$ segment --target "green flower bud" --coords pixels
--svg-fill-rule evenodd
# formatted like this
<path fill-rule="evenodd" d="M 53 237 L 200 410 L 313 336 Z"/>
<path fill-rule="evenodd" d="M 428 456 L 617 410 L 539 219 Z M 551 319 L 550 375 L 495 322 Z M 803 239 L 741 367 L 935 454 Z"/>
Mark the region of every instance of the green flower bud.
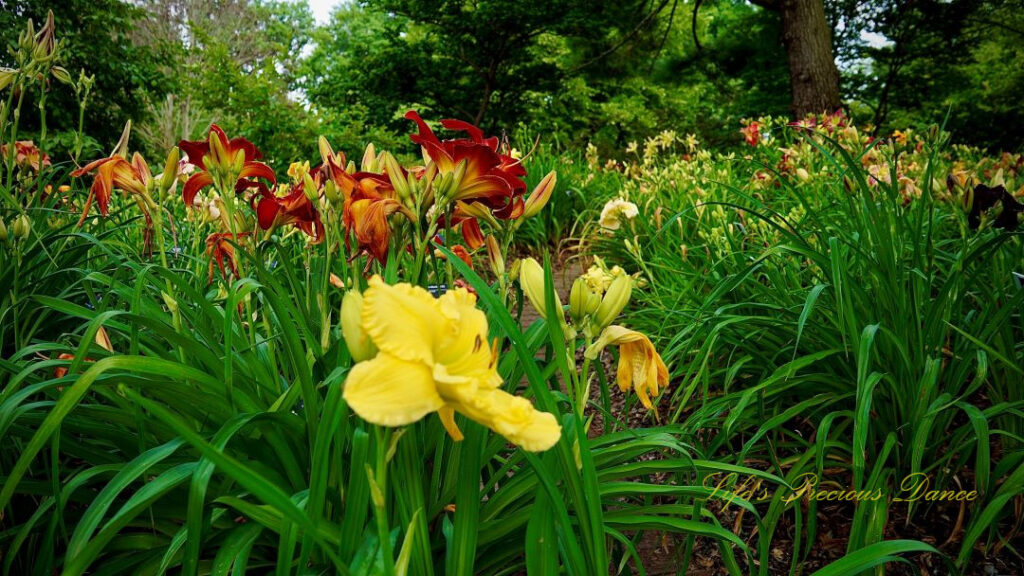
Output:
<path fill-rule="evenodd" d="M 353 359 L 357 362 L 368 360 L 376 356 L 377 348 L 363 328 L 361 312 L 362 312 L 363 296 L 358 291 L 349 290 L 343 298 L 341 312 L 341 326 L 343 337 Z"/>
<path fill-rule="evenodd" d="M 0 91 L 1 91 L 12 83 L 19 71 L 13 69 L 5 68 L 0 67 Z"/>
<path fill-rule="evenodd" d="M 22 214 L 14 220 L 11 231 L 15 239 L 23 239 L 29 236 L 31 229 L 31 222 L 27 214 Z"/>
<path fill-rule="evenodd" d="M 408 185 L 408 181 L 401 166 L 392 154 L 385 152 L 382 154 L 383 164 L 393 188 L 401 200 L 405 200 L 411 197 L 411 191 Z"/>
<path fill-rule="evenodd" d="M 6 242 L 8 238 L 8 231 L 4 220 L 0 217 L 0 242 Z"/>
<path fill-rule="evenodd" d="M 551 171 L 543 178 L 526 200 L 522 217 L 524 219 L 530 218 L 540 212 L 550 199 L 557 180 L 557 175 L 555 171 Z"/>
<path fill-rule="evenodd" d="M 541 317 L 547 319 L 546 301 L 545 292 L 545 278 L 544 271 L 540 264 L 533 258 L 520 259 L 519 278 L 519 282 L 523 292 Z M 555 302 L 559 309 L 561 309 L 561 303 L 556 292 L 555 297 Z"/>
<path fill-rule="evenodd" d="M 74 84 L 74 82 L 69 73 L 66 69 L 60 66 L 54 66 L 51 70 L 52 75 L 60 82 L 70 86 Z"/>
<path fill-rule="evenodd" d="M 168 154 L 165 163 L 160 183 L 160 190 L 162 194 L 169 195 L 176 185 L 178 172 L 178 166 L 180 159 L 180 152 L 177 147 L 173 147 Z"/>
<path fill-rule="evenodd" d="M 582 325 L 586 317 L 593 314 L 597 310 L 601 303 L 601 298 L 596 294 L 592 290 L 584 277 L 579 277 L 573 283 L 570 294 L 569 310 L 570 316 L 574 324 L 578 326 Z"/>
<path fill-rule="evenodd" d="M 335 204 L 343 201 L 344 199 L 343 195 L 332 180 L 328 180 L 325 185 L 324 191 L 327 199 L 330 203 Z"/>
<path fill-rule="evenodd" d="M 595 322 L 600 329 L 608 326 L 621 312 L 628 303 L 631 295 L 632 285 L 632 278 L 624 274 L 615 277 L 605 294 L 603 299 L 594 314 Z"/>

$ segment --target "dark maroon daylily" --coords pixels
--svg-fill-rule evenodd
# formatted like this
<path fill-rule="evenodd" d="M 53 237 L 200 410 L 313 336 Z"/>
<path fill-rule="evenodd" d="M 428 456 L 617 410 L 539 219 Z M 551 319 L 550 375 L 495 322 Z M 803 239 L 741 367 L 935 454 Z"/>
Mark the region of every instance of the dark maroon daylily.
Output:
<path fill-rule="evenodd" d="M 410 136 L 411 140 L 423 148 L 427 157 L 437 168 L 439 174 L 454 173 L 461 162 L 465 162 L 465 171 L 450 200 L 469 202 L 481 202 L 494 210 L 494 216 L 503 219 L 513 219 L 519 217 L 523 211 L 526 184 L 521 178 L 527 174 L 520 161 L 501 151 L 497 137 L 485 138 L 482 131 L 477 127 L 459 120 L 442 120 L 440 125 L 449 130 L 467 132 L 468 138 L 440 140 L 426 124 L 416 111 L 410 111 L 404 116 L 418 125 L 419 132 Z"/>
<path fill-rule="evenodd" d="M 266 230 L 290 224 L 294 225 L 313 239 L 315 244 L 321 242 L 324 236 L 324 227 L 317 209 L 310 200 L 304 188 L 304 183 L 300 182 L 294 185 L 286 196 L 279 197 L 274 194 L 265 186 L 260 185 L 257 195 L 253 197 L 254 208 L 257 214 L 257 220 L 260 228 Z"/>

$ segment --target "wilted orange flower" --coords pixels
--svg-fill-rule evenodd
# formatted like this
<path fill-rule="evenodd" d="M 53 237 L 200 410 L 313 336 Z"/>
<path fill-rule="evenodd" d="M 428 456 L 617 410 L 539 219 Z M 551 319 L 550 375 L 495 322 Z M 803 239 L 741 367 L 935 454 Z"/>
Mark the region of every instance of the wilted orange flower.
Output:
<path fill-rule="evenodd" d="M 235 258 L 235 249 L 232 241 L 236 242 L 243 237 L 248 236 L 252 232 L 242 232 L 237 234 L 227 233 L 215 233 L 208 236 L 206 240 L 207 254 L 210 258 L 208 282 L 212 282 L 214 274 L 215 263 L 222 275 L 226 280 L 228 271 L 237 278 L 239 274 Z"/>
<path fill-rule="evenodd" d="M 391 231 L 388 221 L 388 217 L 399 211 L 407 211 L 396 198 L 382 198 L 376 199 L 364 198 L 352 201 L 345 211 L 343 218 L 346 228 L 354 233 L 360 251 L 367 253 L 379 262 L 384 263 L 387 258 Z"/>
<path fill-rule="evenodd" d="M 184 185 L 182 194 L 186 205 L 191 206 L 197 193 L 205 187 L 215 184 L 214 173 L 227 178 L 217 183 L 224 193 L 229 189 L 245 189 L 251 186 L 250 178 L 262 178 L 276 184 L 276 177 L 272 169 L 267 165 L 258 161 L 262 156 L 255 146 L 245 138 L 239 137 L 229 140 L 223 130 L 215 124 L 211 124 L 207 140 L 201 141 L 179 141 L 179 148 L 188 155 L 189 162 L 199 168 Z"/>

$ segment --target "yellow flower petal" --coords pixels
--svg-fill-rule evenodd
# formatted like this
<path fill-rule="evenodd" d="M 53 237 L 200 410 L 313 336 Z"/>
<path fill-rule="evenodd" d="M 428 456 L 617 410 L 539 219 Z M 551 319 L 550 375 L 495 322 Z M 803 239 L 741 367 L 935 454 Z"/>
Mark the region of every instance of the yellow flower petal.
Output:
<path fill-rule="evenodd" d="M 410 362 L 383 352 L 373 359 L 356 364 L 347 377 L 343 397 L 352 409 L 367 422 L 387 426 L 401 426 L 416 422 L 429 413 L 441 409 L 445 403 L 436 389 L 429 366 L 421 362 Z"/>
<path fill-rule="evenodd" d="M 554 415 L 536 409 L 528 400 L 508 393 L 500 389 L 483 389 L 466 399 L 465 403 L 455 405 L 456 409 L 475 421 L 486 426 L 527 451 L 535 452 L 550 449 L 561 438 L 561 429 Z"/>
<path fill-rule="evenodd" d="M 438 300 L 441 312 L 448 322 L 444 332 L 439 335 L 433 360 L 444 369 L 435 368 L 435 377 L 440 381 L 455 383 L 467 378 L 475 380 L 484 387 L 497 387 L 501 382 L 495 371 L 495 359 L 488 337 L 488 324 L 485 314 L 475 307 L 476 297 L 462 288 L 444 293 Z"/>
<path fill-rule="evenodd" d="M 364 329 L 378 349 L 404 360 L 433 363 L 433 351 L 436 340 L 435 335 L 443 332 L 449 324 L 441 314 L 435 299 L 423 288 L 406 284 L 388 286 L 378 275 L 369 279 L 369 287 L 363 296 L 362 319 Z"/>
<path fill-rule="evenodd" d="M 455 410 L 450 406 L 443 406 L 438 412 L 441 422 L 448 433 L 454 441 L 459 442 L 463 440 L 464 436 L 454 420 Z"/>
<path fill-rule="evenodd" d="M 620 345 L 620 355 L 617 370 L 617 382 L 620 390 L 625 391 L 633 388 L 642 404 L 649 409 L 654 409 L 650 397 L 657 397 L 660 389 L 668 384 L 668 369 L 648 338 L 644 334 L 616 325 L 606 328 L 592 345 L 585 350 L 585 357 L 595 359 L 606 346 L 613 345 Z"/>

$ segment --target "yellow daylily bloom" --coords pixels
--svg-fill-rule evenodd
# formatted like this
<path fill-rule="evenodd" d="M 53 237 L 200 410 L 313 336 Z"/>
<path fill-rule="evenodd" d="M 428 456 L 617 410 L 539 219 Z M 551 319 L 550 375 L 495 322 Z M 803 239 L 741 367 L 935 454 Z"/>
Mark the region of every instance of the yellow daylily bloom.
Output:
<path fill-rule="evenodd" d="M 644 334 L 617 325 L 613 325 L 606 328 L 592 345 L 586 349 L 585 356 L 590 359 L 596 359 L 602 350 L 609 345 L 617 345 L 621 348 L 617 372 L 617 380 L 620 390 L 627 391 L 632 387 L 643 405 L 649 409 L 654 409 L 650 397 L 657 397 L 659 390 L 668 384 L 668 369 L 648 338 Z"/>
<path fill-rule="evenodd" d="M 502 380 L 497 371 L 497 346 L 488 344 L 488 326 L 485 314 L 476 308 L 475 296 L 464 289 L 451 290 L 438 299 L 422 288 L 408 284 L 388 285 L 378 276 L 373 276 L 363 296 L 361 315 L 362 329 L 379 351 L 375 357 L 355 364 L 346 381 L 343 396 L 353 410 L 366 421 L 383 426 L 404 426 L 415 422 L 432 412 L 437 412 L 449 434 L 458 442 L 463 436 L 453 420 L 456 411 L 498 433 L 528 451 L 543 451 L 554 445 L 562 434 L 554 414 L 536 410 L 528 400 L 508 393 L 500 388 Z"/>

